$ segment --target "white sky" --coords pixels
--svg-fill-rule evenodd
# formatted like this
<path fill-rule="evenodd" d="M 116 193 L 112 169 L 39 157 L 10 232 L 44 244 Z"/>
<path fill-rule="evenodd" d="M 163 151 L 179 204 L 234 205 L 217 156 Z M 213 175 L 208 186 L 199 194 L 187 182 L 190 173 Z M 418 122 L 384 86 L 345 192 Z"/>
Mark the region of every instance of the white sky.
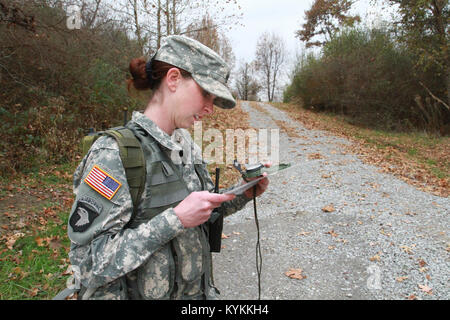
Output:
<path fill-rule="evenodd" d="M 299 39 L 295 37 L 295 31 L 299 29 L 304 22 L 304 12 L 310 9 L 314 0 L 237 0 L 242 9 L 243 17 L 241 21 L 244 27 L 237 25 L 225 33 L 230 40 L 236 59 L 236 67 L 239 67 L 241 61 L 250 62 L 254 59 L 257 41 L 260 35 L 265 32 L 273 32 L 280 36 L 284 39 L 290 59 L 288 68 L 293 65 L 295 54 L 302 50 L 303 45 Z M 376 12 L 385 16 L 380 9 L 376 9 L 370 6 L 370 0 L 356 0 L 351 13 L 358 13 L 361 17 L 363 22 L 367 21 L 367 12 Z"/>
<path fill-rule="evenodd" d="M 231 40 L 237 61 L 241 59 L 249 61 L 253 60 L 257 40 L 260 35 L 266 31 L 275 33 L 283 37 L 287 45 L 287 49 L 292 52 L 299 47 L 301 42 L 295 37 L 294 32 L 299 29 L 304 22 L 304 12 L 312 7 L 313 0 L 241 0 L 239 2 L 243 16 L 242 23 L 245 27 L 237 26 L 233 27 L 232 30 L 227 32 L 227 36 Z M 364 21 L 369 7 L 369 0 L 356 0 L 352 12 L 357 12 Z"/>

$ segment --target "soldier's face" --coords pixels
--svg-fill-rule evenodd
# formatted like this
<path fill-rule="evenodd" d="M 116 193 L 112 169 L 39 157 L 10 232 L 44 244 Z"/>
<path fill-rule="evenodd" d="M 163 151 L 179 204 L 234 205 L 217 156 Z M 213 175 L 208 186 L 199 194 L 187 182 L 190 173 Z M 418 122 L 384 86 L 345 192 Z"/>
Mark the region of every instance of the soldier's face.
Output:
<path fill-rule="evenodd" d="M 214 111 L 213 101 L 216 97 L 202 89 L 193 79 L 183 79 L 184 84 L 180 88 L 181 97 L 178 110 L 178 115 L 176 118 L 177 123 L 176 124 L 178 128 L 190 128 L 194 123 L 194 121 L 200 121 L 204 116 L 211 115 Z"/>

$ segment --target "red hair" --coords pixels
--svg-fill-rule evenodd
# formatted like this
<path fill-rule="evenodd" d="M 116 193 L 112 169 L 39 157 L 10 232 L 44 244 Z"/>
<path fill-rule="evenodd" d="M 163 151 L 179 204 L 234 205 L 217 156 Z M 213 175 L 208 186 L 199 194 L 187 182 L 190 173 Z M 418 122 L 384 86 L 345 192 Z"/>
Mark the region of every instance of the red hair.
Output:
<path fill-rule="evenodd" d="M 158 89 L 162 81 L 162 80 L 170 69 L 176 66 L 157 60 L 153 60 L 151 66 L 151 77 L 149 80 L 146 70 L 146 66 L 147 62 L 142 58 L 136 58 L 131 61 L 129 66 L 130 72 L 133 78 L 128 80 L 128 91 L 130 91 L 130 86 L 133 85 L 135 89 L 140 90 L 146 90 L 150 89 L 154 91 Z M 180 68 L 175 67 L 179 69 L 181 73 L 184 78 L 190 78 L 192 77 L 190 73 Z"/>

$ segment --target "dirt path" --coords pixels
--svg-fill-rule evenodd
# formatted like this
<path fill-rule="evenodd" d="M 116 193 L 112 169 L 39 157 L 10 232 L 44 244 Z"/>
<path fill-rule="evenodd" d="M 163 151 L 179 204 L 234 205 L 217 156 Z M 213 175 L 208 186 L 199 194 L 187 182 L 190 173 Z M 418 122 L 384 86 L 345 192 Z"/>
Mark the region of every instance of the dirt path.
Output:
<path fill-rule="evenodd" d="M 271 106 L 261 103 L 255 108 L 243 101 L 243 109 L 250 114 L 250 123 L 254 128 L 271 129 L 280 129 L 279 140 L 280 162 L 288 162 L 298 166 L 285 175 L 281 174 L 273 176 L 269 190 L 257 200 L 263 262 L 262 273 L 262 299 L 449 299 L 450 241 L 448 236 L 450 200 L 422 192 L 389 174 L 381 173 L 376 167 L 362 163 L 356 156 L 345 152 L 343 146 L 351 143 L 345 139 L 335 137 L 326 132 L 306 129 L 299 123 L 292 120 L 283 112 Z M 225 220 L 223 246 L 222 253 L 214 255 L 214 268 L 215 282 L 221 292 L 221 299 L 257 299 L 257 282 L 255 254 L 256 234 L 252 202 L 244 209 Z"/>

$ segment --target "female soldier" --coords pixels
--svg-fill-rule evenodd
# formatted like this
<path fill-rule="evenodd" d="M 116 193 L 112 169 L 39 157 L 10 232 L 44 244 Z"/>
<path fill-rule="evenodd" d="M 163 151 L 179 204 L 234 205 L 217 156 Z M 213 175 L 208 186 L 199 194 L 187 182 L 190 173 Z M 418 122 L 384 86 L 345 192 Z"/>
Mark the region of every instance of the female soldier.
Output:
<path fill-rule="evenodd" d="M 151 89 L 153 94 L 144 113 L 134 112 L 131 120 L 127 125 L 138 139 L 144 154 L 146 173 L 145 186 L 135 214 L 125 171 L 120 156 L 118 143 L 111 137 L 103 136 L 96 141 L 78 167 L 74 175 L 74 192 L 76 196 L 69 220 L 68 233 L 72 245 L 69 255 L 76 279 L 81 284 L 80 299 L 215 299 L 217 293 L 211 281 L 211 255 L 208 240 L 208 220 L 213 209 L 221 206 L 226 216 L 241 209 L 253 196 L 252 189 L 240 196 L 210 193 L 214 186 L 198 149 L 185 129 L 191 127 L 195 121 L 213 113 L 213 104 L 225 109 L 234 108 L 235 102 L 226 85 L 230 71 L 224 61 L 213 51 L 196 41 L 182 36 L 169 36 L 164 39 L 160 49 L 148 63 L 139 58 L 130 62 L 131 84 L 138 90 Z M 190 161 L 176 164 L 175 157 L 179 152 L 191 155 Z M 267 188 L 268 180 L 262 179 L 257 186 L 256 195 L 260 195 Z"/>

